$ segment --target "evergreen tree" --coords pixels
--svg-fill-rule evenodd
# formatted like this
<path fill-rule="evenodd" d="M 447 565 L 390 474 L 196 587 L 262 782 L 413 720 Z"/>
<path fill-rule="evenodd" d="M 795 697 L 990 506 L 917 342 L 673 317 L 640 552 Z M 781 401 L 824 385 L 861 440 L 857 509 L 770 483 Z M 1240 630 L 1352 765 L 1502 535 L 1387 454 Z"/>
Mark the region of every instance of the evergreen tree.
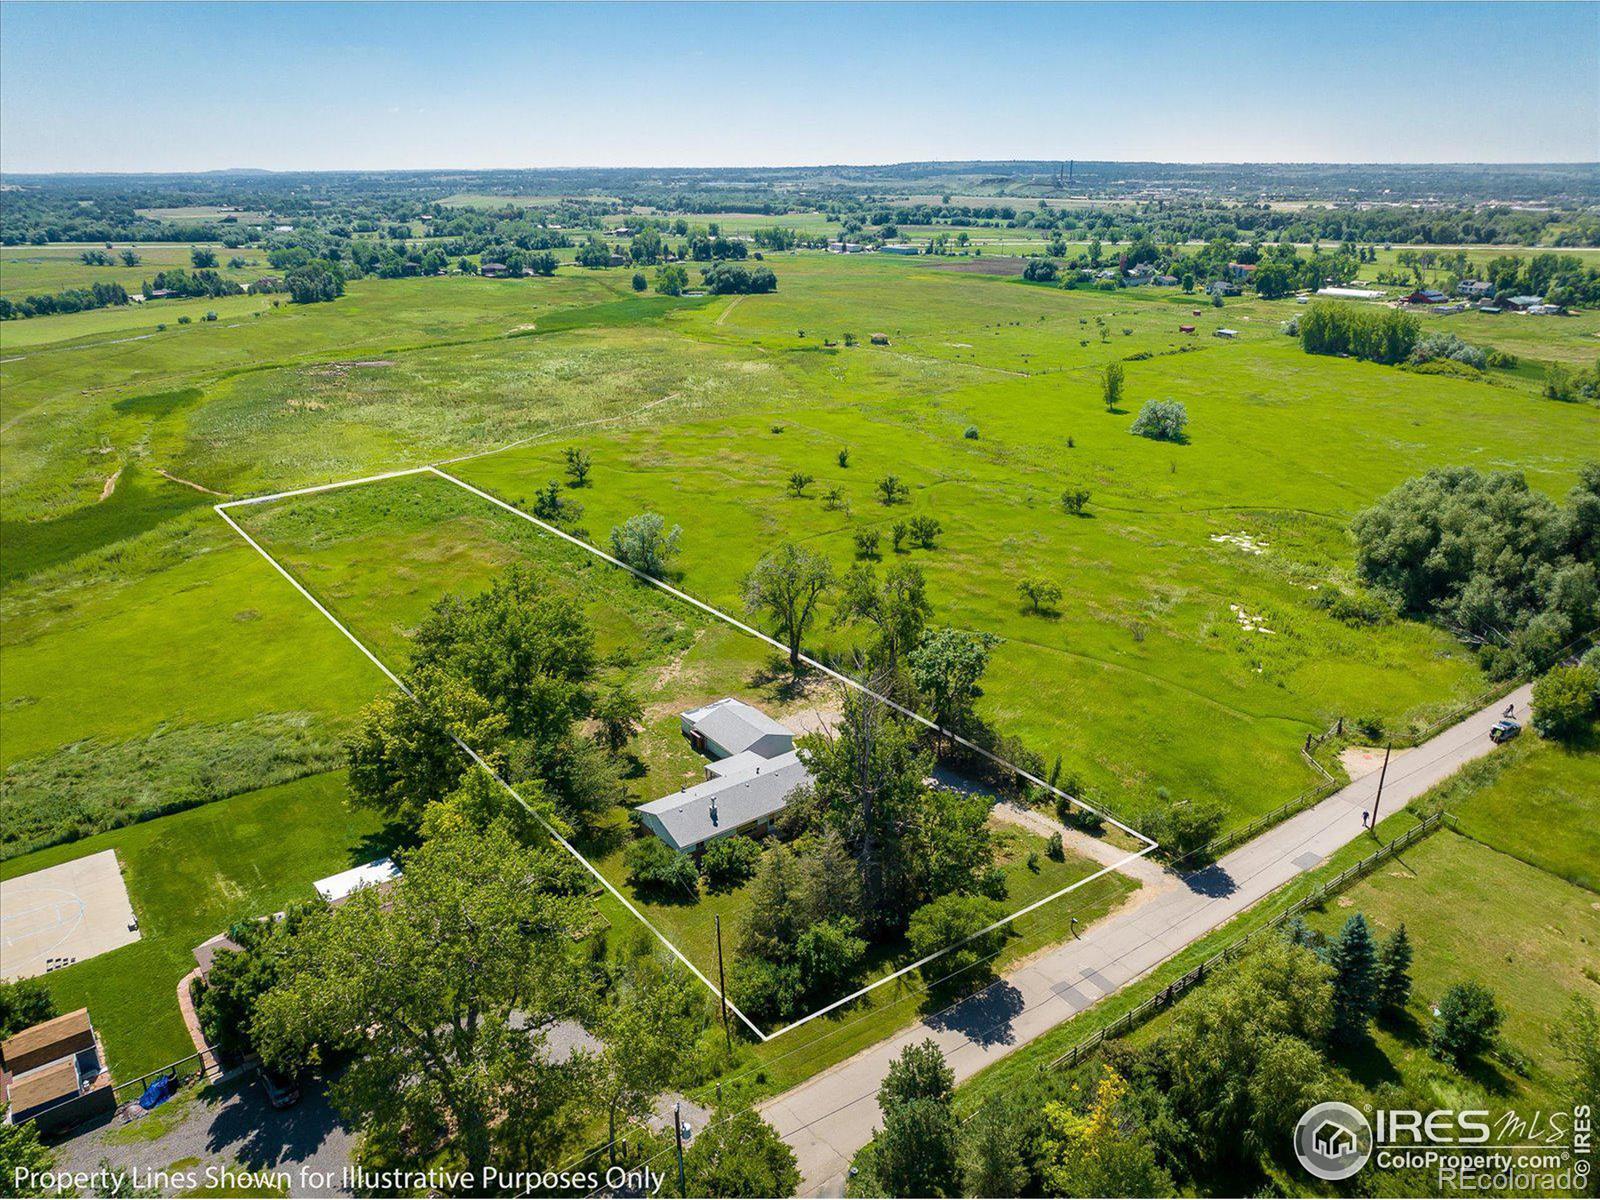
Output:
<path fill-rule="evenodd" d="M 1364 916 L 1358 913 L 1350 917 L 1329 949 L 1328 962 L 1334 972 L 1332 1006 L 1333 1011 L 1332 1036 L 1338 1041 L 1353 1042 L 1363 1036 L 1377 1003 L 1378 966 L 1376 945 Z"/>
<path fill-rule="evenodd" d="M 1293 945 L 1303 947 L 1314 951 L 1318 950 L 1320 940 L 1315 932 L 1311 930 L 1302 917 L 1297 915 L 1283 927 L 1283 935 L 1286 941 Z"/>
<path fill-rule="evenodd" d="M 1412 947 L 1403 922 L 1393 934 L 1383 942 L 1378 955 L 1378 1009 L 1382 1012 L 1398 1012 L 1404 1009 L 1410 997 L 1412 986 L 1410 971 L 1412 959 Z"/>

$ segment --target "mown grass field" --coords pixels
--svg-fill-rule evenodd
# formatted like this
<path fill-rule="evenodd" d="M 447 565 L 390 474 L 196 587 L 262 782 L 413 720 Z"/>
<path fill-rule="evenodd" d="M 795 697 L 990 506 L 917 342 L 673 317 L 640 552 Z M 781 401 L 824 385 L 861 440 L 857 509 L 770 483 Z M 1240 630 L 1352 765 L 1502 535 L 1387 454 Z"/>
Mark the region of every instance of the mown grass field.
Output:
<path fill-rule="evenodd" d="M 1593 892 L 1600 892 L 1600 751 L 1593 737 L 1576 747 L 1525 736 L 1499 752 L 1463 771 L 1430 802 L 1455 814 L 1461 833 L 1531 866 Z"/>

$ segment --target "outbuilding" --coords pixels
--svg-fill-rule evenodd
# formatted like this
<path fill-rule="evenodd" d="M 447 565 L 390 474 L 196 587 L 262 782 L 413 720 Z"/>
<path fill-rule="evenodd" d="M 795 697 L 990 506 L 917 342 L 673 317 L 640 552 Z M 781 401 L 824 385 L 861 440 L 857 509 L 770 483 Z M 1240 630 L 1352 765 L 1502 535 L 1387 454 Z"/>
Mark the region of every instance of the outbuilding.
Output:
<path fill-rule="evenodd" d="M 773 758 L 793 750 L 793 734 L 788 728 L 754 707 L 735 698 L 728 697 L 682 714 L 680 720 L 683 733 L 698 751 L 713 759 L 728 758 L 751 750 L 764 758 Z"/>

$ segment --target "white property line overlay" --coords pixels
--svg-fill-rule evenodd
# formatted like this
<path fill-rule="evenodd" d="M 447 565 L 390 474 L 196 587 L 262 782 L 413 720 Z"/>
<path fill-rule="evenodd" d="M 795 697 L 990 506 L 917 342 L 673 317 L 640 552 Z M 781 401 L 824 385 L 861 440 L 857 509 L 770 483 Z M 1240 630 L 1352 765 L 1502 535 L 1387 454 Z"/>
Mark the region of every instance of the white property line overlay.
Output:
<path fill-rule="evenodd" d="M 458 748 L 505 789 L 568 852 L 763 1042 L 771 1041 L 941 957 L 1111 873 L 1158 848 L 1156 841 L 955 733 L 803 653 L 800 661 L 843 685 L 883 703 L 900 714 L 948 738 L 1061 799 L 1075 803 L 1144 843 L 1141 849 L 994 922 L 962 940 L 907 965 L 769 1034 L 762 1031 L 624 895 L 470 746 L 452 734 Z M 423 474 L 436 476 L 571 544 L 786 654 L 788 647 L 767 634 L 476 487 L 434 466 L 428 465 L 223 502 L 213 506 L 216 513 L 404 694 L 414 696 L 406 684 L 313 594 L 234 519 L 227 510 Z"/>

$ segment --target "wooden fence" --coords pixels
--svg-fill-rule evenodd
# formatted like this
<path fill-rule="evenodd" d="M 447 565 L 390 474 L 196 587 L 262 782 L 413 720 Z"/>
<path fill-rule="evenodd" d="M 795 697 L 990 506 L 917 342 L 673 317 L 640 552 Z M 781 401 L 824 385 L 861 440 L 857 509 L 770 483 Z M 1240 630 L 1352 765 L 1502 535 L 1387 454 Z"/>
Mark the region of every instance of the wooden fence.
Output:
<path fill-rule="evenodd" d="M 1157 1013 L 1169 1007 L 1190 989 L 1203 981 L 1219 967 L 1237 957 L 1251 941 L 1274 931 L 1306 910 L 1318 907 L 1388 858 L 1412 845 L 1447 822 L 1453 826 L 1453 819 L 1448 813 L 1440 812 L 1428 817 L 1315 889 L 1260 928 L 1242 936 L 1171 983 L 1161 991 L 1115 1019 L 1106 1026 L 1042 1066 L 1041 1070 L 1073 1067 L 1101 1048 L 1107 1039 L 1123 1036 Z"/>

